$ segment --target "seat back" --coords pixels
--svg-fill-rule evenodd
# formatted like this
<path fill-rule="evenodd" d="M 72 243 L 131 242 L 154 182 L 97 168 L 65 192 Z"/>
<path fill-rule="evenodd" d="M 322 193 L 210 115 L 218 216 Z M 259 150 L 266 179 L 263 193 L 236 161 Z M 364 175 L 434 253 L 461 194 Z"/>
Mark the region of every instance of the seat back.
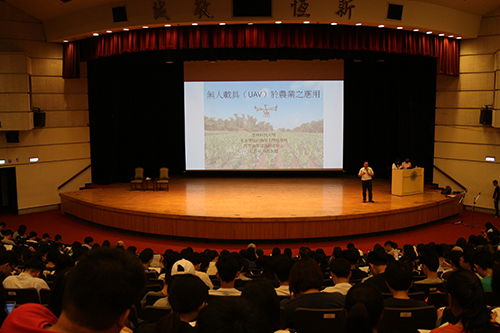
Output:
<path fill-rule="evenodd" d="M 413 333 L 418 331 L 418 329 L 433 329 L 436 327 L 437 315 L 437 309 L 433 306 L 425 306 L 427 307 L 407 308 L 384 308 L 384 314 L 380 322 L 378 331 L 381 333 L 388 332 L 397 331 L 401 333 Z"/>
<path fill-rule="evenodd" d="M 445 307 L 449 305 L 448 300 L 448 296 L 446 293 L 436 292 L 431 292 L 428 297 L 427 300 L 427 304 L 430 305 L 437 307 L 435 308 Z"/>
<path fill-rule="evenodd" d="M 489 291 L 485 291 L 484 293 L 486 304 L 486 305 L 494 307 L 496 307 L 500 305 L 500 300 L 495 296 L 493 292 Z"/>
<path fill-rule="evenodd" d="M 146 306 L 149 305 L 153 306 L 155 302 L 160 299 L 165 297 L 166 296 L 158 295 L 146 295 Z"/>
<path fill-rule="evenodd" d="M 160 168 L 159 173 L 160 171 L 159 175 L 159 179 L 162 180 L 167 180 L 169 177 L 169 169 L 165 167 L 161 167 L 163 168 Z"/>
<path fill-rule="evenodd" d="M 7 301 L 16 302 L 17 305 L 28 303 L 40 303 L 40 300 L 39 295 L 36 289 L 32 288 L 28 288 L 24 289 L 5 289 L 7 297 Z"/>
<path fill-rule="evenodd" d="M 170 314 L 171 310 L 169 308 L 163 307 L 148 306 L 150 305 L 144 307 L 144 318 L 145 320 L 153 323 L 157 322 L 167 315 Z"/>
<path fill-rule="evenodd" d="M 135 169 L 135 173 L 134 178 L 135 179 L 143 180 L 144 178 L 144 169 L 141 167 L 139 167 Z"/>
<path fill-rule="evenodd" d="M 438 292 L 436 291 L 444 292 L 445 290 L 445 285 L 443 281 L 442 283 L 428 284 L 414 284 L 418 291 L 423 292 L 427 295 L 428 295 L 432 292 Z"/>
<path fill-rule="evenodd" d="M 41 289 L 40 292 L 40 301 L 42 305 L 47 305 L 50 303 L 51 295 L 51 290 L 49 289 Z"/>
<path fill-rule="evenodd" d="M 346 323 L 346 314 L 344 309 L 319 309 L 297 308 L 294 314 L 294 325 L 297 333 L 307 333 L 330 332 L 334 333 L 337 332 L 341 333 L 345 331 Z"/>

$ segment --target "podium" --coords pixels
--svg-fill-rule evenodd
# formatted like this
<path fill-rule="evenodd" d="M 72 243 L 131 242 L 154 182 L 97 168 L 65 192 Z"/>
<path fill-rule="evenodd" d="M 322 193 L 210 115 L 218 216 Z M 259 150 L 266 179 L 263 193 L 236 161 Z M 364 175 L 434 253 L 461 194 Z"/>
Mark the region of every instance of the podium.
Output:
<path fill-rule="evenodd" d="M 392 170 L 392 175 L 391 194 L 399 196 L 413 195 L 417 194 L 424 193 L 424 168 L 416 168 L 412 169 L 408 169 Z"/>

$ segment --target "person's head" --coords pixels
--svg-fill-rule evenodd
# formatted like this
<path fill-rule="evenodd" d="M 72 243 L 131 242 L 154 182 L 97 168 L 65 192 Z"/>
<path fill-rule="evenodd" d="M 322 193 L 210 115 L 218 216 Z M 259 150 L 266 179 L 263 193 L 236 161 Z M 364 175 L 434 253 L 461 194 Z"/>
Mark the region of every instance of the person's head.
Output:
<path fill-rule="evenodd" d="M 335 247 L 334 246 L 333 252 L 332 254 L 334 258 L 338 258 L 342 257 L 342 251 L 341 247 L 337 247 L 339 246 Z"/>
<path fill-rule="evenodd" d="M 236 259 L 230 255 L 221 255 L 216 263 L 217 273 L 218 276 L 223 282 L 230 283 L 235 280 L 238 274 L 240 267 Z"/>
<path fill-rule="evenodd" d="M 384 243 L 384 247 L 386 252 L 390 252 L 392 250 L 397 247 L 397 245 L 396 247 L 393 241 L 389 240 Z"/>
<path fill-rule="evenodd" d="M 496 186 L 498 185 L 498 181 L 497 180 L 493 180 L 493 185 Z"/>
<path fill-rule="evenodd" d="M 423 266 L 424 272 L 425 274 L 427 269 L 429 272 L 436 273 L 439 267 L 439 258 L 437 253 L 431 250 L 427 250 L 422 253 L 420 258 L 420 262 Z"/>
<path fill-rule="evenodd" d="M 138 300 L 145 285 L 145 275 L 142 266 L 135 256 L 126 251 L 101 247 L 95 250 L 90 251 L 81 257 L 78 263 L 69 273 L 66 288 L 64 293 L 61 317 L 65 317 L 70 322 L 86 330 L 99 332 L 117 327 L 116 332 L 119 332 L 128 316 L 130 307 Z"/>
<path fill-rule="evenodd" d="M 35 277 L 39 277 L 44 268 L 44 264 L 40 260 L 33 258 L 32 258 L 24 262 L 24 272 L 25 272 Z"/>
<path fill-rule="evenodd" d="M 330 269 L 330 272 L 335 279 L 349 279 L 349 278 L 351 274 L 351 264 L 346 259 L 342 258 L 337 258 L 333 260 L 332 260 L 329 265 Z"/>
<path fill-rule="evenodd" d="M 377 275 L 384 272 L 389 262 L 389 259 L 387 254 L 382 250 L 375 250 L 370 252 L 369 251 L 367 258 L 368 264 L 369 262 L 370 269 L 373 275 Z"/>
<path fill-rule="evenodd" d="M 125 245 L 124 241 L 120 240 L 117 242 L 116 248 L 123 249 L 125 249 Z"/>
<path fill-rule="evenodd" d="M 261 311 L 261 316 L 263 316 L 268 324 L 269 328 L 268 332 L 273 332 L 279 329 L 280 307 L 279 299 L 271 281 L 264 279 L 254 280 L 248 282 L 245 286 L 242 292 L 241 297 L 248 300 L 252 305 Z"/>
<path fill-rule="evenodd" d="M 358 264 L 359 261 L 361 256 L 358 250 L 354 248 L 349 248 L 351 249 L 344 250 L 342 253 L 342 257 L 346 259 L 351 265 L 352 266 Z"/>
<path fill-rule="evenodd" d="M 242 297 L 222 297 L 212 302 L 200 312 L 197 322 L 197 333 L 263 333 L 268 332 L 266 329 L 268 324 L 257 308 L 250 303 L 249 301 Z"/>
<path fill-rule="evenodd" d="M 19 236 L 24 236 L 26 232 L 27 228 L 25 225 L 20 225 L 18 228 L 17 232 Z"/>
<path fill-rule="evenodd" d="M 11 230 L 7 229 L 8 230 L 4 230 L 3 233 L 5 239 L 11 239 L 13 234 L 13 232 Z"/>
<path fill-rule="evenodd" d="M 149 266 L 151 263 L 154 256 L 154 251 L 150 248 L 146 248 L 140 253 L 139 258 L 141 262 L 145 267 L 149 267 Z"/>
<path fill-rule="evenodd" d="M 396 291 L 406 291 L 410 289 L 412 285 L 413 279 L 413 270 L 411 266 L 405 263 L 399 261 L 395 261 L 388 265 L 385 271 L 385 280 L 389 287 Z"/>
<path fill-rule="evenodd" d="M 321 270 L 316 261 L 312 259 L 307 258 L 299 260 L 295 263 L 290 272 L 289 281 L 290 290 L 293 294 L 298 295 L 309 290 L 314 289 L 320 289 L 322 285 L 323 281 L 323 274 Z"/>
<path fill-rule="evenodd" d="M 285 248 L 283 252 L 284 254 L 291 258 L 292 256 L 292 252 L 291 248 Z"/>
<path fill-rule="evenodd" d="M 42 236 L 42 240 L 46 242 L 48 242 L 50 239 L 51 238 L 49 234 L 48 233 L 44 233 Z"/>
<path fill-rule="evenodd" d="M 56 234 L 54 238 L 54 241 L 57 242 L 61 242 L 62 240 L 62 236 L 60 234 Z"/>
<path fill-rule="evenodd" d="M 363 164 L 363 165 L 366 169 L 369 165 L 369 164 L 366 160 Z"/>
<path fill-rule="evenodd" d="M 484 278 L 486 276 L 490 276 L 492 275 L 492 271 L 494 264 L 494 258 L 493 256 L 490 252 L 483 250 L 474 254 L 473 259 L 474 265 L 476 272 Z"/>
<path fill-rule="evenodd" d="M 53 248 L 49 250 L 46 257 L 47 261 L 48 262 L 52 262 L 50 263 L 56 264 L 57 258 L 61 255 L 60 251 L 56 248 Z"/>
<path fill-rule="evenodd" d="M 109 240 L 104 240 L 102 244 L 102 247 L 109 247 L 107 248 L 111 247 L 111 244 Z"/>
<path fill-rule="evenodd" d="M 9 276 L 14 269 L 17 265 L 17 255 L 12 251 L 4 251 L 0 252 L 0 272 L 1 272 L 7 276 Z"/>
<path fill-rule="evenodd" d="M 73 267 L 74 261 L 72 257 L 67 254 L 62 254 L 57 257 L 57 259 L 55 265 L 55 273 L 56 277 L 58 275 L 66 269 L 69 268 Z"/>
<path fill-rule="evenodd" d="M 281 252 L 281 251 L 279 247 L 274 247 L 272 251 L 272 256 L 276 256 L 282 253 Z"/>
<path fill-rule="evenodd" d="M 281 255 L 275 264 L 275 274 L 278 279 L 281 282 L 279 283 L 288 282 L 289 278 L 290 272 L 295 262 L 292 258 L 286 255 Z"/>
<path fill-rule="evenodd" d="M 382 294 L 374 285 L 366 283 L 354 285 L 347 293 L 345 301 L 345 308 L 347 312 L 347 316 L 346 333 L 370 333 L 375 330 L 384 308 Z"/>
<path fill-rule="evenodd" d="M 33 231 L 32 230 L 29 234 L 29 239 L 31 240 L 35 240 L 37 236 L 37 232 Z"/>
<path fill-rule="evenodd" d="M 6 223 L 4 222 L 0 222 L 0 230 L 4 230 L 6 227 Z"/>
<path fill-rule="evenodd" d="M 490 318 L 490 313 L 486 306 L 484 291 L 480 279 L 472 272 L 468 270 L 459 270 L 450 274 L 447 284 L 447 289 L 451 311 L 463 325 L 464 331 L 469 332 L 486 332 L 491 331 L 492 325 Z"/>
<path fill-rule="evenodd" d="M 85 236 L 84 243 L 85 244 L 91 246 L 93 245 L 94 239 L 92 237 L 88 236 L 86 238 Z"/>

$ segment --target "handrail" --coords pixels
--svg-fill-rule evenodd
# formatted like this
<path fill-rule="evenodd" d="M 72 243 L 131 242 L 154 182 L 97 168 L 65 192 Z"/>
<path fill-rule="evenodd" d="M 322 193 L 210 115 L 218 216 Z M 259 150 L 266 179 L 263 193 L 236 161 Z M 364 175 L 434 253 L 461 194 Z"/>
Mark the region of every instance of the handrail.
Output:
<path fill-rule="evenodd" d="M 440 172 L 445 176 L 458 185 L 465 191 L 468 189 L 460 183 L 445 172 L 441 169 L 435 165 L 433 165 L 434 168 Z"/>
<path fill-rule="evenodd" d="M 91 164 L 90 164 L 83 169 L 77 173 L 58 187 L 58 191 L 59 190 L 73 180 L 84 172 L 91 167 Z"/>

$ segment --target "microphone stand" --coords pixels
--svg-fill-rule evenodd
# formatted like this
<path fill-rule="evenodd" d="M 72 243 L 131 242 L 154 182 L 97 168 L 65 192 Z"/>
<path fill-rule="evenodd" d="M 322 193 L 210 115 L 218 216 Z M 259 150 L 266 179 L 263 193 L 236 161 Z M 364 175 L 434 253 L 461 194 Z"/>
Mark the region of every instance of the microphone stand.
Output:
<path fill-rule="evenodd" d="M 467 227 L 471 227 L 471 229 L 475 227 L 481 227 L 479 226 L 474 225 L 473 220 L 474 222 L 474 217 L 475 209 L 477 201 L 482 193 L 483 192 L 479 192 L 479 194 L 475 197 L 473 202 L 473 206 L 471 210 L 471 225 L 467 225 L 465 222 L 465 217 L 463 220 L 452 223 L 455 225 L 461 224 Z M 466 191 L 465 189 L 464 196 L 460 199 L 459 204 L 462 203 L 462 202 L 465 197 L 467 193 L 467 189 Z"/>

